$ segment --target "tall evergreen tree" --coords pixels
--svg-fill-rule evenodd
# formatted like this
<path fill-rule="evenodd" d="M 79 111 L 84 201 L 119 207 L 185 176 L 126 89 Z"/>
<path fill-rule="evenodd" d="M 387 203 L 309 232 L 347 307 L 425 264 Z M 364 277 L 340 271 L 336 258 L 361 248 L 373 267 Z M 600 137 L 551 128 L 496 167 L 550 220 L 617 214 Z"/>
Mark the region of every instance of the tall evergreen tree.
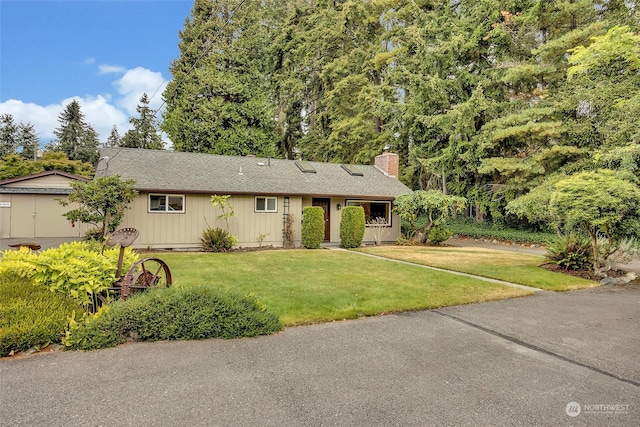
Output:
<path fill-rule="evenodd" d="M 171 71 L 173 79 L 167 86 L 163 95 L 166 105 L 161 126 L 172 141 L 176 151 L 187 151 L 237 155 L 253 154 L 273 157 L 276 153 L 275 110 L 272 105 L 265 76 L 268 62 L 264 56 L 269 43 L 269 28 L 262 23 L 264 6 L 269 2 L 238 2 L 234 0 L 196 0 L 192 12 L 192 17 L 186 21 L 184 29 L 180 33 L 180 56 L 172 62 Z"/>
<path fill-rule="evenodd" d="M 625 103 L 625 109 L 633 108 L 633 99 L 626 101 L 638 91 L 637 73 L 632 67 L 622 70 L 618 80 L 615 73 L 602 72 L 614 69 L 625 62 L 626 55 L 633 54 L 633 39 L 618 32 L 619 41 L 610 43 L 593 59 L 608 51 L 608 59 L 595 68 L 595 63 L 583 68 L 594 68 L 593 72 L 585 73 L 579 71 L 576 47 L 593 45 L 607 30 L 630 12 L 622 2 L 609 2 L 605 5 L 589 0 L 569 0 L 553 2 L 530 2 L 522 12 L 505 15 L 505 20 L 497 25 L 493 32 L 511 40 L 524 54 L 519 57 L 506 57 L 495 67 L 496 79 L 507 90 L 499 101 L 499 114 L 483 128 L 477 137 L 483 148 L 483 159 L 479 171 L 490 179 L 494 205 L 499 206 L 541 184 L 553 174 L 572 173 L 581 169 L 594 167 L 591 158 L 594 151 L 607 145 L 607 129 L 626 129 L 622 134 L 626 138 L 637 130 L 637 124 L 624 125 L 624 121 L 608 128 L 607 121 L 619 111 L 617 107 Z M 615 56 L 621 61 L 610 60 Z"/>
<path fill-rule="evenodd" d="M 18 127 L 18 146 L 21 147 L 20 156 L 28 160 L 37 160 L 39 139 L 36 133 L 34 125 L 30 123 L 24 124 L 20 123 Z"/>
<path fill-rule="evenodd" d="M 11 114 L 2 114 L 0 117 L 0 158 L 2 158 L 15 153 L 18 142 L 18 129 Z"/>
<path fill-rule="evenodd" d="M 54 146 L 57 151 L 63 151 L 69 160 L 78 160 L 85 162 L 93 163 L 97 158 L 99 141 L 96 132 L 90 125 L 86 123 L 78 101 L 74 99 L 66 106 L 64 110 L 58 117 L 60 126 L 53 131 L 54 135 L 58 138 L 54 142 Z"/>
<path fill-rule="evenodd" d="M 116 147 L 120 146 L 122 138 L 120 136 L 116 125 L 113 125 L 112 129 L 108 138 L 107 137 L 106 146 L 109 147 Z"/>
<path fill-rule="evenodd" d="M 149 106 L 149 98 L 145 92 L 141 97 L 136 110 L 139 116 L 137 117 L 131 117 L 129 121 L 133 127 L 125 133 L 119 145 L 123 147 L 133 148 L 154 149 L 162 150 L 164 145 L 159 133 L 154 112 Z"/>

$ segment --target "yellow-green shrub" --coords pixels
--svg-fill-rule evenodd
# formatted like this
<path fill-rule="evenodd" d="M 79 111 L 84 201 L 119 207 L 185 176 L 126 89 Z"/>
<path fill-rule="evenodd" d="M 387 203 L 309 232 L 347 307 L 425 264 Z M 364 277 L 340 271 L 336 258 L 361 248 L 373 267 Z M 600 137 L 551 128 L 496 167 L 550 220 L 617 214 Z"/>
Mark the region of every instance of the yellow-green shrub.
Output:
<path fill-rule="evenodd" d="M 119 248 L 110 248 L 100 252 L 101 245 L 87 242 L 72 242 L 61 244 L 58 248 L 54 248 L 43 251 L 38 255 L 24 248 L 19 251 L 4 251 L 0 260 L 0 275 L 12 274 L 32 279 L 36 284 L 46 286 L 52 291 L 60 292 L 74 299 L 85 308 L 92 303 L 94 294 L 103 292 L 115 282 L 119 252 Z M 130 248 L 126 248 L 123 262 L 123 273 L 139 258 Z"/>

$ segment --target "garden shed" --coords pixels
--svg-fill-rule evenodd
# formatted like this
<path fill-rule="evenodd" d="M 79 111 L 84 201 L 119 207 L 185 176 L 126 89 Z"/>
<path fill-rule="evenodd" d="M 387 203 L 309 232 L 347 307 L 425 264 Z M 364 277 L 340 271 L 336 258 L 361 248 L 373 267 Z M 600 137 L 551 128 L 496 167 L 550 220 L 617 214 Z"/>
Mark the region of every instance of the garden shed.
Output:
<path fill-rule="evenodd" d="M 72 191 L 70 183 L 74 181 L 89 181 L 88 178 L 54 170 L 0 181 L 0 238 L 36 239 L 41 238 L 79 238 L 81 231 L 80 227 L 72 225 L 62 214 L 72 208 L 61 206 L 56 199 L 67 197 Z"/>

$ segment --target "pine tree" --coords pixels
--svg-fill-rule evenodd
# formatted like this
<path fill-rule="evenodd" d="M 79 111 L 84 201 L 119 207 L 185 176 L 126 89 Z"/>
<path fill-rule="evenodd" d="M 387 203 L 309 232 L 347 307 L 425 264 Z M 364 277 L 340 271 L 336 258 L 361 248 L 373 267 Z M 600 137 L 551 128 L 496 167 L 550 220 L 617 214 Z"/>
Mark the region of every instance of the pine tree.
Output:
<path fill-rule="evenodd" d="M 0 158 L 2 158 L 15 153 L 18 142 L 18 129 L 11 114 L 2 114 L 0 117 Z"/>
<path fill-rule="evenodd" d="M 131 117 L 129 121 L 134 128 L 127 131 L 121 140 L 119 146 L 131 148 L 156 149 L 160 150 L 163 149 L 164 144 L 158 132 L 156 118 L 154 112 L 149 106 L 149 98 L 145 92 L 141 98 L 136 110 L 139 116 L 137 118 Z"/>
<path fill-rule="evenodd" d="M 21 147 L 20 156 L 28 160 L 37 160 L 39 139 L 36 133 L 34 125 L 30 123 L 24 124 L 20 123 L 18 127 L 18 146 Z"/>
<path fill-rule="evenodd" d="M 85 162 L 93 163 L 97 158 L 98 152 L 98 139 L 97 134 L 93 128 L 85 122 L 84 115 L 81 111 L 79 101 L 73 100 L 66 106 L 64 110 L 58 117 L 60 126 L 53 131 L 54 135 L 58 138 L 54 142 L 54 146 L 57 151 L 63 151 L 69 160 L 78 160 Z"/>
<path fill-rule="evenodd" d="M 115 147 L 120 146 L 122 138 L 120 136 L 116 125 L 113 125 L 112 129 L 108 138 L 107 137 L 106 146 L 109 147 Z"/>

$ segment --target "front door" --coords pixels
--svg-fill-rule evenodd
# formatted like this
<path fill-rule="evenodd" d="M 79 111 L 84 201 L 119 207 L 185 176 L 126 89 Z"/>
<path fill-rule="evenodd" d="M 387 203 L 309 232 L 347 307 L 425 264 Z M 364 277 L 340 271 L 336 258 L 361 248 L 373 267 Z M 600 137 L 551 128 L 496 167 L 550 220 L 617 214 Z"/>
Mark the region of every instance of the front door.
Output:
<path fill-rule="evenodd" d="M 319 206 L 323 208 L 324 212 L 325 227 L 324 232 L 324 241 L 330 241 L 330 199 L 325 199 L 315 198 L 311 201 L 313 206 Z"/>

